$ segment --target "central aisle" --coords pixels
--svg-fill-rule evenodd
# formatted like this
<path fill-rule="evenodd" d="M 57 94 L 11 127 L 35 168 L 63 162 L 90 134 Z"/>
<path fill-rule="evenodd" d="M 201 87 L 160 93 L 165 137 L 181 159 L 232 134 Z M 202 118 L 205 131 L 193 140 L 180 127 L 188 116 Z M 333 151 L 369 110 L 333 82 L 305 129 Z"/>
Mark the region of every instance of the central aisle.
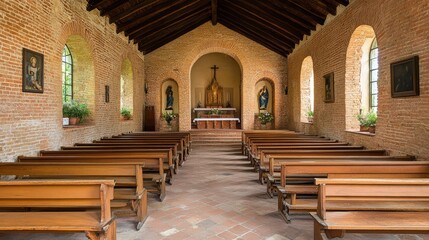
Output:
<path fill-rule="evenodd" d="M 215 146 L 194 146 L 192 151 L 184 165 L 174 177 L 173 185 L 167 187 L 167 197 L 162 203 L 153 198 L 149 198 L 149 216 L 144 226 L 139 232 L 132 231 L 121 232 L 126 229 L 132 229 L 132 225 L 125 227 L 123 222 L 119 221 L 118 234 L 118 239 L 138 239 L 142 236 L 146 239 L 246 239 L 312 239 L 312 223 L 309 216 L 302 220 L 297 220 L 288 226 L 277 213 L 277 199 L 270 199 L 265 193 L 265 187 L 257 183 L 257 173 L 253 172 L 246 158 L 241 155 L 241 146 L 236 143 Z"/>

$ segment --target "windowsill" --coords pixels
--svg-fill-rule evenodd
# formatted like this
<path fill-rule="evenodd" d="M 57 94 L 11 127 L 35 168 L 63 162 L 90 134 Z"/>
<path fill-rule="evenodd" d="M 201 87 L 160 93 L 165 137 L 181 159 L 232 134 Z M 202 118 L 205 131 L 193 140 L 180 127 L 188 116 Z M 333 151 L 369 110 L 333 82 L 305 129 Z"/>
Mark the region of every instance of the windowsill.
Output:
<path fill-rule="evenodd" d="M 119 121 L 123 123 L 133 122 L 133 119 L 126 120 L 122 119 Z"/>
<path fill-rule="evenodd" d="M 90 128 L 95 126 L 95 124 L 93 123 L 89 124 L 85 124 L 77 125 L 64 125 L 62 126 L 64 130 L 68 130 L 81 129 Z"/>
<path fill-rule="evenodd" d="M 313 122 L 302 122 L 300 123 L 312 125 L 315 123 Z"/>
<path fill-rule="evenodd" d="M 370 136 L 375 136 L 375 133 L 365 132 L 358 131 L 346 130 L 345 132 L 356 134 Z"/>

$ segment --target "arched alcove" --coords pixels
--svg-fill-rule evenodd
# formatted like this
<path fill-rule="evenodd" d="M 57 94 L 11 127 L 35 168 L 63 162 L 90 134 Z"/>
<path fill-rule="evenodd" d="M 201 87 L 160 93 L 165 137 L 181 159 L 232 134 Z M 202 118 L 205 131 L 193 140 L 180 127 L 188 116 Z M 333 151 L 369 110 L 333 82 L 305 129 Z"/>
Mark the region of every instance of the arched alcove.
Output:
<path fill-rule="evenodd" d="M 257 102 L 256 107 L 254 110 L 255 113 L 258 113 L 262 111 L 267 112 L 274 114 L 273 112 L 274 102 L 275 104 L 274 98 L 275 94 L 274 93 L 274 88 L 275 90 L 274 84 L 272 80 L 268 78 L 263 78 L 259 80 L 258 80 L 255 85 L 255 90 L 254 95 Z M 264 87 L 265 87 L 268 94 L 267 105 L 265 109 L 261 109 L 260 103 L 259 100 L 262 90 L 263 91 Z"/>
<path fill-rule="evenodd" d="M 371 44 L 376 36 L 374 30 L 371 26 L 365 25 L 361 25 L 354 31 L 349 42 L 346 55 L 345 93 L 346 119 L 346 130 L 350 130 L 355 131 L 359 129 L 359 123 L 356 117 L 359 113 L 362 113 L 368 112 L 369 108 L 369 55 Z"/>
<path fill-rule="evenodd" d="M 307 56 L 303 61 L 301 66 L 300 81 L 300 109 L 301 109 L 300 114 L 300 122 L 307 122 L 308 120 L 307 115 L 309 111 L 314 111 L 314 80 L 313 61 L 311 56 Z"/>
<path fill-rule="evenodd" d="M 95 116 L 95 82 L 94 63 L 93 59 L 89 45 L 82 36 L 76 35 L 72 35 L 67 38 L 66 43 L 70 52 L 73 57 L 73 100 L 77 101 L 81 103 L 87 103 L 91 113 L 90 120 Z"/>
<path fill-rule="evenodd" d="M 160 92 L 161 100 L 161 114 L 165 113 L 167 110 L 173 113 L 179 113 L 179 90 L 177 82 L 173 79 L 170 78 L 163 81 L 161 85 L 161 94 Z M 173 98 L 173 102 L 172 109 L 167 109 L 167 90 L 170 86 L 171 87 Z"/>
<path fill-rule="evenodd" d="M 133 78 L 132 65 L 130 60 L 129 59 L 125 59 L 122 64 L 121 70 L 120 83 L 120 107 L 121 109 L 125 108 L 130 110 L 130 111 L 133 116 Z"/>
<path fill-rule="evenodd" d="M 195 61 L 191 68 L 191 105 L 192 109 L 199 107 L 214 107 L 212 106 L 227 108 L 225 107 L 235 108 L 234 117 L 240 118 L 242 107 L 241 105 L 242 101 L 241 91 L 242 77 L 242 72 L 239 63 L 232 57 L 224 53 L 217 52 L 213 52 L 202 55 Z M 222 90 L 219 96 L 218 104 L 208 106 L 209 102 L 210 94 L 207 89 L 213 81 L 214 77 L 214 66 L 216 65 L 216 81 L 218 85 Z M 197 117 L 195 113 L 191 118 Z"/>

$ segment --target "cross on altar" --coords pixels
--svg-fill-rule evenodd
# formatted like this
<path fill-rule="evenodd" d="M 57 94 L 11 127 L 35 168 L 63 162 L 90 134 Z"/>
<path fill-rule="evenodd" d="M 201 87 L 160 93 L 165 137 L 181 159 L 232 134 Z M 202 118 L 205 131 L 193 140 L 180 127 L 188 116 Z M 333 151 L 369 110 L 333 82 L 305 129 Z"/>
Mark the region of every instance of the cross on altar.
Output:
<path fill-rule="evenodd" d="M 212 67 L 210 68 L 213 69 L 214 69 L 214 79 L 216 79 L 216 70 L 220 68 L 215 65 Z"/>

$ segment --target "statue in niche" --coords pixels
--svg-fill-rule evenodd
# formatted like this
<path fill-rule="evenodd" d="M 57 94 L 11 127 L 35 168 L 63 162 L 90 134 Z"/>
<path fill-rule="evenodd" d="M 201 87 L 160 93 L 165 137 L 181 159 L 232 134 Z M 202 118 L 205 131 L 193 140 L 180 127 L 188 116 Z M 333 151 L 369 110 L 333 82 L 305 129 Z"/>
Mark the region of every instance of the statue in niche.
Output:
<path fill-rule="evenodd" d="M 214 78 L 213 78 L 211 83 L 206 90 L 206 106 L 211 107 L 209 106 L 220 107 L 223 105 L 223 89 L 218 83 L 216 79 L 216 69 L 218 69 L 218 66 L 217 68 L 215 64 L 214 67 L 211 69 L 214 69 Z"/>
<path fill-rule="evenodd" d="M 262 110 L 266 110 L 268 103 L 269 95 L 267 87 L 264 85 L 262 89 L 260 90 L 258 95 L 259 99 L 259 109 Z"/>
<path fill-rule="evenodd" d="M 173 104 L 174 100 L 172 87 L 173 86 L 169 85 L 166 90 L 166 106 L 165 110 L 173 110 Z"/>

